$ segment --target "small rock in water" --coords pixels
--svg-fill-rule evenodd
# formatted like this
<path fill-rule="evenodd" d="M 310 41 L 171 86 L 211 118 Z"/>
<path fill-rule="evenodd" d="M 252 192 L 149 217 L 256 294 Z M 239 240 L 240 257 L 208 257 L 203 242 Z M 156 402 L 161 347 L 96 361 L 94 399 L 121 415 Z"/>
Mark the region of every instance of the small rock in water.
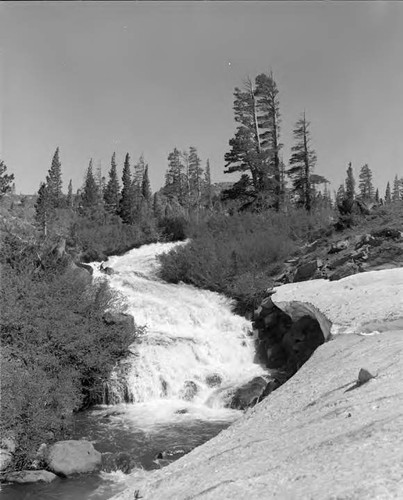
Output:
<path fill-rule="evenodd" d="M 206 378 L 206 383 L 208 386 L 209 387 L 216 387 L 220 386 L 222 382 L 222 379 L 217 373 L 209 375 Z"/>
<path fill-rule="evenodd" d="M 361 368 L 359 372 L 358 379 L 358 384 L 362 385 L 363 384 L 369 381 L 370 379 L 375 378 L 369 371 L 363 368 Z"/>
<path fill-rule="evenodd" d="M 187 401 L 189 401 L 193 400 L 196 395 L 198 391 L 198 387 L 196 383 L 193 381 L 186 381 L 183 389 L 181 392 L 181 398 Z"/>
<path fill-rule="evenodd" d="M 185 408 L 184 409 L 180 409 L 175 411 L 175 414 L 188 414 L 189 412 L 189 410 Z"/>

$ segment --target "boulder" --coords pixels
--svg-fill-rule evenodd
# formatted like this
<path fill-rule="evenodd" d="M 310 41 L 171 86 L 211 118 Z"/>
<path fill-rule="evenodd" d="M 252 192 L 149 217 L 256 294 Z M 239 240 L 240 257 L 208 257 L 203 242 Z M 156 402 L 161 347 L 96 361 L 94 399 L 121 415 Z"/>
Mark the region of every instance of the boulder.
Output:
<path fill-rule="evenodd" d="M 255 405 L 259 400 L 263 393 L 267 385 L 267 381 L 262 377 L 255 377 L 250 381 L 240 387 L 236 389 L 232 397 L 228 406 L 233 409 L 244 410 Z"/>
<path fill-rule="evenodd" d="M 294 276 L 293 282 L 299 282 L 308 280 L 314 276 L 317 270 L 321 267 L 322 263 L 321 263 L 320 259 L 315 259 L 301 265 L 297 267 L 296 272 Z"/>
<path fill-rule="evenodd" d="M 350 244 L 350 243 L 346 238 L 345 240 L 341 240 L 336 242 L 332 244 L 328 252 L 329 254 L 336 253 L 337 253 L 348 248 Z"/>
<path fill-rule="evenodd" d="M 20 471 L 15 471 L 7 473 L 2 477 L 2 480 L 8 482 L 12 482 L 20 484 L 42 482 L 49 483 L 55 480 L 57 477 L 54 473 L 44 470 L 24 470 Z"/>
<path fill-rule="evenodd" d="M 328 277 L 330 281 L 336 281 L 345 277 L 356 274 L 360 271 L 358 265 L 352 262 L 348 262 L 345 264 L 337 269 L 332 273 Z"/>
<path fill-rule="evenodd" d="M 105 274 L 110 275 L 111 275 L 115 274 L 115 270 L 112 268 L 107 266 L 105 267 L 101 264 L 99 270 Z"/>
<path fill-rule="evenodd" d="M 50 470 L 57 474 L 64 476 L 69 476 L 73 474 L 91 472 L 99 469 L 102 459 L 101 453 L 96 450 L 90 442 L 82 440 L 70 440 L 68 441 L 59 441 L 49 447 L 46 458 L 46 462 Z"/>
<path fill-rule="evenodd" d="M 108 325 L 124 325 L 128 326 L 133 329 L 134 329 L 135 325 L 134 322 L 134 318 L 130 315 L 122 313 L 107 311 L 107 312 L 103 314 L 103 321 Z"/>
<path fill-rule="evenodd" d="M 130 454 L 124 452 L 112 453 L 102 453 L 102 461 L 101 470 L 108 473 L 117 471 L 121 471 L 125 474 L 130 473 L 134 468 L 138 467 L 138 464 Z"/>

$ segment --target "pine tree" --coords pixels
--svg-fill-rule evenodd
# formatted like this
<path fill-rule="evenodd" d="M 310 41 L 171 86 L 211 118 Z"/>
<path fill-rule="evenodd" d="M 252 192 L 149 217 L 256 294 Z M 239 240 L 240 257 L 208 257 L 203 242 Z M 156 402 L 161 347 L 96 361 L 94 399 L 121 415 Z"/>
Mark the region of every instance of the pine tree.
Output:
<path fill-rule="evenodd" d="M 61 163 L 59 157 L 59 148 L 57 147 L 53 157 L 51 167 L 48 172 L 46 179 L 47 188 L 50 202 L 55 208 L 61 207 L 63 204 L 61 167 Z"/>
<path fill-rule="evenodd" d="M 317 159 L 315 151 L 310 146 L 310 138 L 309 123 L 306 119 L 304 112 L 296 124 L 293 132 L 296 143 L 291 149 L 292 155 L 289 162 L 291 166 L 288 170 L 288 174 L 292 180 L 293 190 L 297 197 L 297 201 L 309 212 L 312 208 L 312 183 L 311 178 Z"/>
<path fill-rule="evenodd" d="M 244 84 L 243 90 L 236 87 L 234 91 L 234 102 L 233 107 L 235 120 L 238 124 L 234 137 L 230 139 L 229 143 L 230 149 L 225 155 L 225 168 L 224 173 L 242 172 L 249 172 L 251 176 L 253 185 L 256 192 L 262 191 L 264 188 L 262 181 L 265 177 L 264 173 L 267 168 L 264 161 L 264 157 L 260 142 L 260 136 L 258 122 L 258 112 L 255 93 L 255 89 L 249 77 Z"/>
<path fill-rule="evenodd" d="M 3 160 L 0 160 L 0 198 L 5 194 L 11 191 L 12 191 L 12 184 L 14 180 L 14 174 L 6 174 L 7 168 L 7 167 Z"/>
<path fill-rule="evenodd" d="M 81 197 L 82 205 L 84 209 L 92 208 L 97 206 L 99 201 L 99 193 L 97 184 L 94 176 L 93 169 L 93 160 L 91 159 L 87 170 L 84 184 L 83 191 Z"/>
<path fill-rule="evenodd" d="M 374 195 L 374 188 L 372 182 L 372 172 L 367 163 L 361 169 L 359 176 L 359 181 L 360 197 L 365 201 L 369 201 L 373 199 Z"/>
<path fill-rule="evenodd" d="M 150 183 L 148 173 L 148 165 L 146 165 L 142 181 L 142 195 L 147 204 L 151 204 L 152 195 Z"/>
<path fill-rule="evenodd" d="M 258 113 L 257 121 L 259 130 L 259 137 L 261 152 L 265 164 L 261 168 L 261 175 L 260 184 L 264 190 L 270 189 L 274 195 L 274 209 L 279 210 L 282 196 L 281 173 L 280 151 L 282 147 L 280 140 L 280 108 L 277 85 L 271 72 L 269 75 L 263 74 L 256 76 L 256 94 Z"/>
<path fill-rule="evenodd" d="M 347 199 L 351 206 L 355 198 L 355 181 L 351 162 L 350 162 L 347 169 L 347 176 L 345 182 L 345 199 Z"/>
<path fill-rule="evenodd" d="M 201 160 L 198 155 L 196 147 L 191 146 L 189 150 L 189 183 L 190 195 L 192 203 L 198 209 L 200 205 L 201 194 L 202 190 L 202 183 L 203 169 L 201 165 Z"/>
<path fill-rule="evenodd" d="M 186 192 L 186 186 L 184 170 L 184 166 L 181 160 L 181 154 L 177 148 L 175 147 L 173 151 L 168 155 L 168 168 L 166 173 L 165 178 L 164 194 L 170 197 L 175 197 L 181 205 L 185 202 Z"/>
<path fill-rule="evenodd" d="M 343 201 L 346 197 L 346 193 L 345 189 L 344 184 L 341 184 L 339 187 L 335 196 L 336 205 L 339 206 L 341 206 L 343 202 Z"/>
<path fill-rule="evenodd" d="M 378 203 L 380 202 L 379 190 L 377 187 L 375 194 L 375 202 Z"/>
<path fill-rule="evenodd" d="M 385 196 L 385 203 L 387 204 L 391 203 L 392 200 L 391 196 L 391 192 L 390 183 L 388 182 L 386 187 Z"/>
<path fill-rule="evenodd" d="M 160 194 L 156 192 L 153 197 L 153 210 L 154 216 L 157 221 L 159 221 L 163 218 L 164 214 L 164 210 L 161 199 Z"/>
<path fill-rule="evenodd" d="M 108 182 L 105 189 L 104 196 L 104 201 L 107 209 L 110 213 L 117 214 L 119 208 L 120 192 L 120 187 L 117 173 L 116 154 L 114 151 L 111 160 L 111 167 L 108 174 L 109 178 Z"/>
<path fill-rule="evenodd" d="M 54 211 L 53 201 L 51 197 L 46 183 L 42 182 L 38 191 L 38 196 L 35 205 L 35 218 L 42 230 L 45 237 L 47 236 L 48 228 L 48 224 L 51 217 Z"/>
<path fill-rule="evenodd" d="M 68 192 L 66 201 L 68 209 L 73 207 L 73 193 L 72 180 L 70 179 L 68 187 Z"/>
<path fill-rule="evenodd" d="M 132 184 L 130 166 L 130 157 L 128 153 L 127 153 L 125 158 L 122 177 L 122 181 L 123 185 L 121 195 L 119 214 L 125 224 L 126 223 L 130 224 L 133 222 L 134 206 L 133 186 Z"/>
<path fill-rule="evenodd" d="M 207 159 L 204 178 L 205 192 L 206 203 L 209 210 L 212 206 L 212 194 L 213 196 L 212 189 L 211 172 L 209 159 Z"/>
<path fill-rule="evenodd" d="M 239 124 L 234 137 L 229 141 L 230 149 L 225 155 L 226 168 L 225 173 L 240 172 L 250 172 L 255 194 L 251 193 L 255 198 L 257 193 L 267 192 L 273 197 L 273 205 L 277 210 L 280 205 L 281 193 L 280 150 L 282 146 L 279 139 L 280 127 L 280 118 L 278 90 L 272 74 L 268 75 L 262 74 L 256 77 L 255 86 L 249 78 L 245 82 L 243 90 L 235 87 L 234 98 L 234 108 L 235 121 Z"/>
<path fill-rule="evenodd" d="M 395 202 L 400 200 L 401 199 L 400 194 L 400 183 L 398 179 L 398 178 L 397 174 L 394 179 L 393 185 L 392 198 L 392 202 Z"/>

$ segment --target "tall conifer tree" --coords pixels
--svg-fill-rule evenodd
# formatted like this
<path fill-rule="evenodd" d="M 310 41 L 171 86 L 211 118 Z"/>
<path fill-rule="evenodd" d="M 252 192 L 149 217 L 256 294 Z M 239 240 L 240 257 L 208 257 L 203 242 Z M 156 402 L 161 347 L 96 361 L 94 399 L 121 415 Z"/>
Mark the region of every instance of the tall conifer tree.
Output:
<path fill-rule="evenodd" d="M 114 151 L 111 160 L 111 167 L 108 174 L 109 178 L 105 189 L 104 196 L 104 200 L 107 210 L 111 213 L 117 214 L 119 208 L 120 194 L 120 187 L 117 173 L 116 154 Z"/>
<path fill-rule="evenodd" d="M 61 164 L 59 156 L 59 147 L 57 147 L 52 159 L 52 163 L 47 175 L 46 179 L 47 189 L 49 197 L 50 203 L 56 208 L 61 207 L 63 203 L 62 186 Z"/>
<path fill-rule="evenodd" d="M 386 187 L 385 196 L 385 203 L 387 204 L 391 203 L 392 199 L 391 198 L 391 193 L 390 182 L 388 182 Z"/>
<path fill-rule="evenodd" d="M 345 198 L 349 201 L 347 202 L 351 203 L 354 201 L 355 197 L 355 181 L 351 162 L 350 162 L 347 169 L 347 176 L 345 182 Z"/>
<path fill-rule="evenodd" d="M 359 182 L 360 196 L 364 201 L 368 201 L 373 199 L 374 195 L 374 188 L 372 182 L 372 172 L 367 163 L 361 169 L 359 176 Z"/>
<path fill-rule="evenodd" d="M 397 175 L 396 175 L 394 179 L 393 186 L 392 197 L 392 201 L 395 202 L 400 200 L 401 199 L 400 194 L 400 182 Z"/>
<path fill-rule="evenodd" d="M 87 170 L 83 189 L 82 196 L 82 206 L 86 209 L 96 207 L 99 201 L 99 192 L 97 184 L 94 176 L 93 167 L 93 161 L 91 158 Z"/>
<path fill-rule="evenodd" d="M 48 224 L 51 217 L 54 211 L 53 201 L 50 195 L 47 185 L 43 182 L 40 186 L 37 199 L 35 205 L 35 218 L 42 230 L 45 237 L 47 236 L 48 228 Z"/>
<path fill-rule="evenodd" d="M 210 163 L 209 159 L 207 159 L 205 171 L 204 181 L 205 185 L 205 196 L 208 209 L 212 207 L 212 185 L 211 174 Z"/>
<path fill-rule="evenodd" d="M 68 208 L 72 208 L 73 206 L 73 193 L 72 180 L 70 179 L 68 186 L 68 190 L 66 202 Z"/>
<path fill-rule="evenodd" d="M 311 211 L 313 202 L 312 185 L 311 177 L 317 160 L 316 154 L 310 145 L 311 141 L 309 127 L 310 123 L 306 120 L 305 111 L 296 124 L 293 132 L 296 143 L 291 149 L 292 155 L 289 162 L 291 166 L 288 171 L 288 174 L 292 180 L 293 190 L 297 197 L 297 201 L 308 211 Z"/>
<path fill-rule="evenodd" d="M 130 224 L 133 220 L 134 204 L 133 189 L 131 177 L 130 164 L 130 157 L 128 153 L 127 153 L 125 158 L 122 177 L 122 181 L 123 185 L 122 189 L 120 207 L 119 214 L 124 222 Z"/>

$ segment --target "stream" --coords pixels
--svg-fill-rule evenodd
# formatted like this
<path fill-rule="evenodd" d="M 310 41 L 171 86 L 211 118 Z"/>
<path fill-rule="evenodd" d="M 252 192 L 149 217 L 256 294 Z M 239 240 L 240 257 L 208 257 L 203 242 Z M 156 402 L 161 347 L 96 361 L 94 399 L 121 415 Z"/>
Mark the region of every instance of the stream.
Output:
<path fill-rule="evenodd" d="M 213 437 L 243 414 L 225 407 L 235 388 L 264 373 L 264 369 L 253 361 L 255 354 L 250 321 L 231 312 L 234 304 L 224 296 L 183 284 L 169 284 L 160 280 L 157 275 L 159 265 L 157 255 L 184 243 L 156 243 L 132 250 L 122 256 L 112 256 L 102 266 L 113 269 L 113 274 L 107 275 L 101 272 L 99 263 L 92 263 L 95 279 L 107 279 L 125 300 L 127 313 L 133 316 L 136 324 L 145 330 L 131 347 L 131 354 L 125 362 L 124 381 L 118 369 L 112 376 L 106 388 L 104 403 L 112 401 L 116 404 L 103 404 L 74 416 L 74 439 L 88 439 L 102 453 L 127 453 L 138 472 L 144 473 L 167 465 Z M 1 498 L 5 500 L 35 499 L 42 500 L 105 500 L 124 489 L 126 476 L 120 469 L 112 472 L 102 472 L 65 479 L 58 479 L 49 485 L 41 483 L 33 485 L 2 485 Z"/>

